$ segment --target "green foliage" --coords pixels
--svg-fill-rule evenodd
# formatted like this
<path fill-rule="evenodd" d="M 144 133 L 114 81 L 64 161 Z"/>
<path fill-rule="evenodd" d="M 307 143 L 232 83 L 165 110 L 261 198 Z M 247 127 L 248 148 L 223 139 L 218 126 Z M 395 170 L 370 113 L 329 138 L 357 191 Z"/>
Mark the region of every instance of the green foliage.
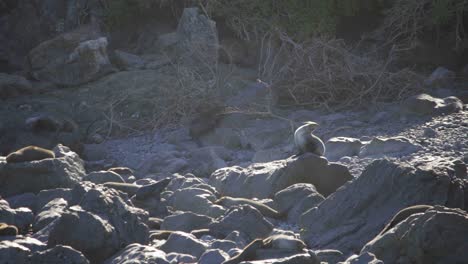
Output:
<path fill-rule="evenodd" d="M 207 3 L 210 12 L 215 16 L 224 18 L 229 26 L 241 37 L 246 39 L 250 39 L 252 35 L 266 32 L 270 30 L 279 29 L 284 31 L 298 39 L 307 38 L 314 35 L 333 35 L 340 18 L 344 16 L 352 16 L 357 14 L 361 10 L 366 8 L 377 9 L 382 1 L 356 0 L 275 0 L 270 1 L 260 0 L 208 0 Z"/>

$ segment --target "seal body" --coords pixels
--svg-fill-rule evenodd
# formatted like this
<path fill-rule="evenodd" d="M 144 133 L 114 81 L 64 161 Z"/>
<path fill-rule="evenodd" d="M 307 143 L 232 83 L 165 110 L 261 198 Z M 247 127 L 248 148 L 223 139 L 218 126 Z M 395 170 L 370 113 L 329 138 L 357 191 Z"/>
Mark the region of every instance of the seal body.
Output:
<path fill-rule="evenodd" d="M 322 140 L 318 137 L 311 133 L 317 128 L 318 124 L 314 122 L 307 122 L 296 130 L 294 134 L 294 138 L 295 144 L 299 151 L 299 155 L 303 154 L 307 152 L 313 153 L 320 156 L 323 156 L 325 152 L 325 145 Z"/>
<path fill-rule="evenodd" d="M 279 212 L 268 206 L 259 202 L 250 199 L 242 198 L 237 198 L 226 196 L 223 197 L 215 201 L 214 203 L 218 205 L 221 205 L 228 208 L 233 206 L 245 204 L 249 205 L 255 208 L 261 212 L 263 216 L 264 216 L 277 219 L 282 218 L 286 215 L 284 215 L 279 213 Z"/>
<path fill-rule="evenodd" d="M 401 210 L 397 213 L 395 215 L 392 219 L 378 235 L 382 235 L 392 228 L 396 226 L 398 224 L 403 221 L 410 216 L 417 213 L 422 213 L 434 207 L 430 205 L 416 205 L 408 207 L 407 207 Z"/>
<path fill-rule="evenodd" d="M 55 158 L 55 153 L 50 150 L 49 150 L 35 146 L 28 146 L 23 148 L 9 154 L 6 158 L 7 163 L 13 163 L 26 162 L 45 159 L 50 158 Z"/>

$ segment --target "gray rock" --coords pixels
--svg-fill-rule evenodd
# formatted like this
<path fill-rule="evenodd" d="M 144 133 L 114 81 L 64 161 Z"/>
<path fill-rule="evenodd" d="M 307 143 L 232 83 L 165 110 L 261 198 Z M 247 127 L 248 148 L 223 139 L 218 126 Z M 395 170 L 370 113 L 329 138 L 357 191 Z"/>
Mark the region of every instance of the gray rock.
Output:
<path fill-rule="evenodd" d="M 377 257 L 373 254 L 368 252 L 365 252 L 360 255 L 353 255 L 343 262 L 340 262 L 340 264 L 384 264 L 384 262 L 376 258 Z M 403 262 L 401 263 L 405 263 L 407 262 Z"/>
<path fill-rule="evenodd" d="M 421 263 L 429 260 L 435 263 L 464 263 L 468 257 L 468 252 L 465 250 L 468 246 L 468 242 L 466 238 L 468 234 L 468 214 L 464 211 L 460 209 L 451 209 L 441 206 L 437 206 L 423 213 L 413 214 L 392 229 L 380 236 L 378 236 L 364 246 L 360 255 L 372 254 L 386 263 Z"/>
<path fill-rule="evenodd" d="M 170 264 L 164 252 L 151 246 L 142 245 L 135 243 L 129 245 L 104 262 L 106 264 L 131 264 L 129 263 L 136 264 L 150 263 L 161 264 Z"/>
<path fill-rule="evenodd" d="M 7 201 L 0 199 L 0 222 L 15 226 L 19 229 L 20 232 L 26 232 L 29 230 L 29 226 L 31 225 L 34 218 L 32 211 L 29 209 L 24 207 L 15 209 L 11 209 Z"/>
<path fill-rule="evenodd" d="M 190 63 L 198 64 L 202 63 L 210 67 L 218 62 L 218 50 L 219 44 L 216 26 L 216 23 L 200 12 L 199 8 L 185 8 L 179 21 L 177 28 L 177 33 L 179 41 L 178 44 L 180 50 L 180 53 L 184 60 Z"/>
<path fill-rule="evenodd" d="M 326 143 L 326 151 L 325 155 L 328 159 L 333 160 L 337 160 L 345 156 L 357 156 L 363 144 L 360 140 L 355 138 L 341 137 L 335 137 L 330 139 Z"/>
<path fill-rule="evenodd" d="M 101 262 L 108 258 L 118 251 L 121 246 L 116 229 L 106 220 L 94 214 L 84 211 L 80 206 L 73 206 L 63 213 L 56 221 L 57 221 L 50 233 L 48 242 L 48 246 L 51 247 L 58 245 L 65 245 L 70 246 L 80 251 L 92 262 Z"/>
<path fill-rule="evenodd" d="M 297 183 L 312 183 L 322 195 L 327 196 L 332 193 L 347 181 L 353 178 L 345 166 L 335 163 L 329 163 L 325 158 L 309 153 L 297 157 L 292 157 L 284 160 L 280 160 L 267 163 L 252 164 L 246 168 L 242 168 L 237 166 L 224 168 L 218 170 L 213 173 L 210 178 L 209 183 L 217 189 L 222 196 L 240 197 L 247 198 L 271 198 L 277 192 Z"/>
<path fill-rule="evenodd" d="M 82 180 L 85 181 L 89 181 L 93 183 L 100 184 L 108 182 L 116 182 L 123 183 L 125 182 L 122 177 L 118 174 L 114 172 L 108 171 L 94 171 L 85 176 Z"/>
<path fill-rule="evenodd" d="M 37 196 L 37 200 L 36 207 L 34 211 L 40 211 L 46 204 L 55 199 L 60 198 L 61 198 L 68 202 L 71 201 L 72 197 L 72 189 L 68 188 L 55 188 L 57 189 L 44 190 L 40 191 Z"/>
<path fill-rule="evenodd" d="M 164 218 L 160 229 L 165 230 L 173 230 L 180 231 L 189 232 L 193 230 L 202 229 L 208 228 L 208 227 L 213 221 L 213 219 L 207 216 L 201 215 L 196 214 L 191 212 L 179 212 L 181 213 L 176 213 Z"/>
<path fill-rule="evenodd" d="M 305 183 L 298 183 L 290 186 L 276 193 L 273 199 L 280 213 L 281 212 L 287 212 L 290 210 L 302 200 L 310 195 L 316 197 L 317 203 L 318 203 L 324 200 L 324 197 L 318 193 L 314 185 Z"/>
<path fill-rule="evenodd" d="M 166 242 L 162 245 L 160 247 L 161 250 L 167 253 L 173 252 L 192 255 L 198 258 L 206 251 L 208 245 L 206 245 L 197 239 L 192 235 L 187 233 L 181 232 L 173 232 L 168 238 Z"/>
<path fill-rule="evenodd" d="M 169 260 L 171 264 L 186 263 L 195 263 L 197 260 L 197 258 L 193 256 L 188 254 L 174 253 L 171 253 L 167 254 L 167 259 Z"/>
<path fill-rule="evenodd" d="M 344 260 L 344 258 L 343 253 L 337 250 L 327 249 L 323 250 L 318 250 L 314 251 L 314 252 L 319 260 L 322 262 L 333 263 L 337 263 Z"/>
<path fill-rule="evenodd" d="M 40 213 L 36 215 L 35 220 L 34 218 L 33 228 L 34 232 L 36 232 L 42 229 L 56 219 L 60 218 L 60 217 L 68 206 L 68 202 L 65 200 L 61 198 L 56 198 L 48 203 L 42 208 Z"/>
<path fill-rule="evenodd" d="M 445 87 L 453 85 L 456 75 L 454 72 L 447 69 L 443 67 L 438 67 L 432 73 L 424 82 L 425 85 L 432 87 Z"/>
<path fill-rule="evenodd" d="M 32 74 L 36 79 L 43 81 L 48 81 L 61 86 L 73 86 L 85 83 L 96 79 L 114 71 L 107 55 L 107 39 L 103 37 L 97 37 L 95 32 L 82 31 L 78 30 L 60 35 L 55 38 L 42 43 L 30 51 L 29 56 L 29 60 L 31 64 Z"/>
<path fill-rule="evenodd" d="M 28 162 L 12 163 L 0 162 L 0 195 L 5 196 L 9 196 L 22 193 L 29 192 L 37 193 L 42 190 L 47 189 L 65 187 L 73 187 L 85 174 L 83 162 L 76 153 L 72 152 L 68 147 L 58 145 L 54 150 L 56 158 L 52 159 L 46 159 Z"/>
<path fill-rule="evenodd" d="M 252 261 L 246 261 L 241 263 L 246 264 L 320 264 L 320 262 L 315 255 L 311 254 L 303 253 L 304 254 L 299 254 L 288 257 L 280 258 L 274 258 L 262 260 Z"/>
<path fill-rule="evenodd" d="M 24 193 L 22 194 L 21 194 L 9 197 L 6 199 L 8 202 L 11 208 L 16 209 L 14 208 L 25 207 L 32 209 L 30 210 L 35 210 L 37 200 L 37 196 L 33 193 Z"/>
<path fill-rule="evenodd" d="M 235 242 L 225 239 L 227 240 L 216 240 L 212 242 L 210 248 L 215 249 L 219 249 L 225 252 L 229 252 L 230 250 L 238 247 L 238 246 Z"/>
<path fill-rule="evenodd" d="M 418 204 L 448 204 L 455 207 L 463 207 L 463 182 L 451 179 L 439 163 L 427 164 L 414 168 L 399 163 L 386 160 L 377 160 L 370 164 L 361 175 L 341 188 L 331 196 L 323 201 L 319 206 L 306 212 L 301 216 L 300 225 L 305 231 L 301 235 L 310 248 L 331 248 L 339 250 L 345 254 L 360 250 L 365 243 L 378 234 L 395 213 L 408 206 Z"/>
<path fill-rule="evenodd" d="M 205 147 L 193 150 L 190 153 L 191 158 L 189 162 L 189 167 L 192 173 L 200 177 L 208 177 L 216 170 L 227 166 L 226 160 L 232 160 L 232 153 L 227 149 L 223 147 L 217 146 L 215 147 Z"/>
<path fill-rule="evenodd" d="M 193 212 L 197 214 L 206 215 L 214 218 L 219 216 L 224 213 L 224 209 L 220 206 L 213 204 L 216 199 L 216 196 L 208 190 L 204 189 L 190 187 L 175 191 L 168 201 L 171 206 L 176 210 Z"/>
<path fill-rule="evenodd" d="M 222 263 L 229 258 L 229 255 L 226 253 L 220 250 L 216 249 L 210 249 L 212 250 L 207 250 L 200 258 L 198 262 L 200 264 L 217 264 Z"/>
<path fill-rule="evenodd" d="M 217 219 L 211 224 L 209 225 L 209 229 L 216 234 L 221 234 L 227 236 L 234 231 L 238 231 L 248 236 L 248 239 L 251 240 L 258 238 L 263 238 L 268 236 L 273 229 L 273 225 L 269 221 L 265 219 L 259 211 L 251 206 L 247 205 L 242 205 L 235 207 L 231 208 L 225 215 Z"/>
<path fill-rule="evenodd" d="M 290 209 L 288 213 L 287 218 L 288 223 L 296 224 L 299 223 L 299 220 L 302 214 L 311 209 L 319 205 L 325 198 L 319 194 L 310 194 L 302 199 Z"/>
<path fill-rule="evenodd" d="M 404 137 L 399 136 L 397 137 L 383 138 L 377 137 L 372 140 L 369 144 L 364 145 L 361 149 L 359 153 L 359 157 L 378 156 L 380 157 L 384 155 L 392 155 L 401 156 L 410 154 L 418 151 L 423 148 L 418 144 L 413 142 L 409 139 Z"/>
<path fill-rule="evenodd" d="M 30 254 L 30 250 L 28 248 L 11 241 L 3 240 L 4 241 L 0 241 L 0 263 L 28 263 L 28 255 Z"/>
<path fill-rule="evenodd" d="M 139 243 L 143 244 L 148 242 L 149 236 L 149 230 L 145 223 L 148 221 L 148 213 L 141 209 L 134 207 L 126 195 L 119 192 L 113 189 L 98 185 L 93 184 L 89 182 L 82 182 L 72 190 L 72 198 L 69 205 L 79 205 L 88 212 L 96 214 L 107 221 L 115 228 L 119 246 L 126 245 L 133 243 Z"/>
<path fill-rule="evenodd" d="M 120 69 L 125 70 L 129 70 L 140 69 L 144 68 L 145 64 L 145 62 L 140 56 L 123 51 L 119 50 L 115 50 L 113 55 L 112 60 L 116 66 Z"/>
<path fill-rule="evenodd" d="M 31 83 L 25 78 L 21 76 L 16 75 L 12 75 L 4 73 L 0 73 L 0 98 L 5 99 L 31 93 L 34 91 Z"/>
<path fill-rule="evenodd" d="M 89 260 L 80 252 L 68 246 L 58 245 L 46 250 L 33 253 L 30 257 L 30 262 L 40 264 L 59 264 L 63 263 L 78 264 L 90 264 Z"/>
<path fill-rule="evenodd" d="M 433 97 L 427 94 L 420 94 L 408 98 L 404 101 L 402 107 L 404 112 L 421 115 L 431 115 L 448 114 L 461 111 L 463 108 L 463 103 L 457 98 L 452 96 L 442 99 Z"/>
<path fill-rule="evenodd" d="M 36 239 L 26 236 L 19 235 L 15 237 L 3 237 L 2 240 L 5 241 L 9 241 L 21 246 L 23 246 L 30 250 L 31 252 L 35 252 L 39 251 L 46 250 L 47 246 L 46 244 Z"/>

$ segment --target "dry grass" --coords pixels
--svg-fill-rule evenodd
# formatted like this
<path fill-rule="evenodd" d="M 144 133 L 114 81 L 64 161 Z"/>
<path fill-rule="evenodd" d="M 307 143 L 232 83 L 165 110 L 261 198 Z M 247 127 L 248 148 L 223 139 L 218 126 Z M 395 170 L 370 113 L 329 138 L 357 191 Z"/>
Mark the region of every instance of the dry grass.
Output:
<path fill-rule="evenodd" d="M 307 105 L 314 107 L 344 107 L 355 106 L 389 100 L 399 100 L 419 89 L 420 76 L 408 69 L 403 69 L 395 71 L 390 71 L 389 66 L 396 55 L 392 50 L 384 61 L 373 57 L 356 55 L 341 40 L 316 38 L 304 43 L 297 43 L 284 34 L 266 34 L 261 43 L 261 59 L 258 71 L 261 79 L 270 84 L 279 97 L 280 104 Z"/>

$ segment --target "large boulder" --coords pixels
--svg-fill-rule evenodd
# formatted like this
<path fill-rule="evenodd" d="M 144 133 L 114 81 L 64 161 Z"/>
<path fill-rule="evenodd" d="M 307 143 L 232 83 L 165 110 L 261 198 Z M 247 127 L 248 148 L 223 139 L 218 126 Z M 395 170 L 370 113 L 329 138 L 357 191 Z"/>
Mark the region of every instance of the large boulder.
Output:
<path fill-rule="evenodd" d="M 172 230 L 188 232 L 198 229 L 204 229 L 208 227 L 213 221 L 213 219 L 207 216 L 195 214 L 191 212 L 180 212 L 171 215 L 165 218 L 161 224 L 161 230 Z"/>
<path fill-rule="evenodd" d="M 420 94 L 407 98 L 403 103 L 403 108 L 404 112 L 421 115 L 431 115 L 448 114 L 461 111 L 463 108 L 463 102 L 458 98 L 453 96 L 447 97 L 442 99 L 433 97 L 427 94 Z"/>
<path fill-rule="evenodd" d="M 207 245 L 202 242 L 192 235 L 187 233 L 181 232 L 173 232 L 168 238 L 166 242 L 162 245 L 160 247 L 161 250 L 167 253 L 175 252 L 177 253 L 188 254 L 194 256 L 198 258 L 206 251 Z"/>
<path fill-rule="evenodd" d="M 422 147 L 418 144 L 413 142 L 409 139 L 404 137 L 398 136 L 400 137 L 394 137 L 384 138 L 378 137 L 374 138 L 371 142 L 363 146 L 360 151 L 359 154 L 360 157 L 374 156 L 393 155 L 401 156 L 406 155 L 413 153 L 422 149 Z"/>
<path fill-rule="evenodd" d="M 345 166 L 335 163 L 329 163 L 325 158 L 317 156 L 313 154 L 308 153 L 297 157 L 293 157 L 283 160 L 279 160 L 267 163 L 257 163 L 244 168 L 238 166 L 223 168 L 216 171 L 210 177 L 209 183 L 217 189 L 222 196 L 240 197 L 249 198 L 272 198 L 277 192 L 297 183 L 312 183 L 321 195 L 328 196 L 353 177 Z"/>
<path fill-rule="evenodd" d="M 68 246 L 59 245 L 43 251 L 39 251 L 34 253 L 30 256 L 30 263 L 59 264 L 63 263 L 84 264 L 90 264 L 89 260 L 80 252 Z"/>
<path fill-rule="evenodd" d="M 25 94 L 29 94 L 33 92 L 33 88 L 31 83 L 25 78 L 21 76 L 15 75 L 11 75 L 4 73 L 0 73 L 0 99 L 5 99 Z"/>
<path fill-rule="evenodd" d="M 99 78 L 114 71 L 107 54 L 107 47 L 108 43 L 106 37 L 100 37 L 98 33 L 88 30 L 82 29 L 60 35 L 55 38 L 42 43 L 32 50 L 29 54 L 29 61 L 31 65 L 32 75 L 38 80 L 51 82 L 61 86 L 74 86 L 86 83 Z"/>
<path fill-rule="evenodd" d="M 105 219 L 115 228 L 120 246 L 127 245 L 133 243 L 144 243 L 148 242 L 149 236 L 149 231 L 147 225 L 145 224 L 148 220 L 148 213 L 141 209 L 134 207 L 132 203 L 126 195 L 111 188 L 107 188 L 101 185 L 96 185 L 89 182 L 83 182 L 72 189 L 72 198 L 69 205 L 79 205 L 85 210 L 95 214 Z"/>
<path fill-rule="evenodd" d="M 374 239 L 365 245 L 360 254 L 372 253 L 385 263 L 400 263 L 404 264 L 408 263 L 464 263 L 468 258 L 468 240 L 466 239 L 468 235 L 468 215 L 465 211 L 458 209 L 451 209 L 441 206 L 437 206 L 422 213 L 414 214 L 405 219 L 392 229 Z"/>
<path fill-rule="evenodd" d="M 266 237 L 270 234 L 273 229 L 273 225 L 267 220 L 263 216 L 258 210 L 249 205 L 242 205 L 231 208 L 224 216 L 217 219 L 213 223 L 209 225 L 209 229 L 216 234 L 227 236 L 234 231 L 238 231 L 247 236 L 249 240 Z"/>
<path fill-rule="evenodd" d="M 121 245 L 117 235 L 116 229 L 106 220 L 92 213 L 84 211 L 80 206 L 73 206 L 63 213 L 60 218 L 56 221 L 54 226 L 50 233 L 48 241 L 48 246 L 51 247 L 58 245 L 68 245 L 82 252 L 91 262 L 99 263 L 103 261 L 119 250 Z"/>
<path fill-rule="evenodd" d="M 106 264 L 142 264 L 146 263 L 165 264 L 169 264 L 169 262 L 166 258 L 166 254 L 162 251 L 151 246 L 143 245 L 135 243 L 129 245 L 104 262 Z"/>
<path fill-rule="evenodd" d="M 38 193 L 42 190 L 64 187 L 64 188 L 71 187 L 78 183 L 85 174 L 84 163 L 77 154 L 73 152 L 67 147 L 59 145 L 53 149 L 55 155 L 55 159 L 45 159 L 36 161 L 15 163 L 8 163 L 4 161 L 0 161 L 0 195 L 7 196 L 28 192 Z"/>
<path fill-rule="evenodd" d="M 345 156 L 357 156 L 363 144 L 359 139 L 346 137 L 335 137 L 329 139 L 326 143 L 326 151 L 325 156 L 329 159 L 333 160 L 337 160 Z"/>
<path fill-rule="evenodd" d="M 442 167 L 448 167 L 436 162 L 428 164 L 422 163 L 416 168 L 396 162 L 392 162 L 388 160 L 377 160 L 370 164 L 358 178 L 348 183 L 326 199 L 318 206 L 306 212 L 301 216 L 300 225 L 305 231 L 301 234 L 304 240 L 310 247 L 318 249 L 337 249 L 346 254 L 359 251 L 365 243 L 378 234 L 395 213 L 404 208 L 414 204 L 443 205 L 464 208 L 464 183 L 460 180 L 451 178 Z"/>
<path fill-rule="evenodd" d="M 214 218 L 218 217 L 224 213 L 224 210 L 221 206 L 213 204 L 217 197 L 210 191 L 202 188 L 189 187 L 175 191 L 173 195 L 168 199 L 169 204 L 176 210 L 185 211 L 189 211 L 197 214 L 209 216 Z"/>
<path fill-rule="evenodd" d="M 185 62 L 196 65 L 202 65 L 212 67 L 218 62 L 218 55 L 219 41 L 215 22 L 211 20 L 197 8 L 185 8 L 179 21 L 176 33 L 177 42 L 176 47 L 179 57 Z"/>
<path fill-rule="evenodd" d="M 55 220 L 61 217 L 68 205 L 68 202 L 62 198 L 56 198 L 45 205 L 41 210 L 36 216 L 33 225 L 33 230 L 36 232 L 40 230 Z"/>

